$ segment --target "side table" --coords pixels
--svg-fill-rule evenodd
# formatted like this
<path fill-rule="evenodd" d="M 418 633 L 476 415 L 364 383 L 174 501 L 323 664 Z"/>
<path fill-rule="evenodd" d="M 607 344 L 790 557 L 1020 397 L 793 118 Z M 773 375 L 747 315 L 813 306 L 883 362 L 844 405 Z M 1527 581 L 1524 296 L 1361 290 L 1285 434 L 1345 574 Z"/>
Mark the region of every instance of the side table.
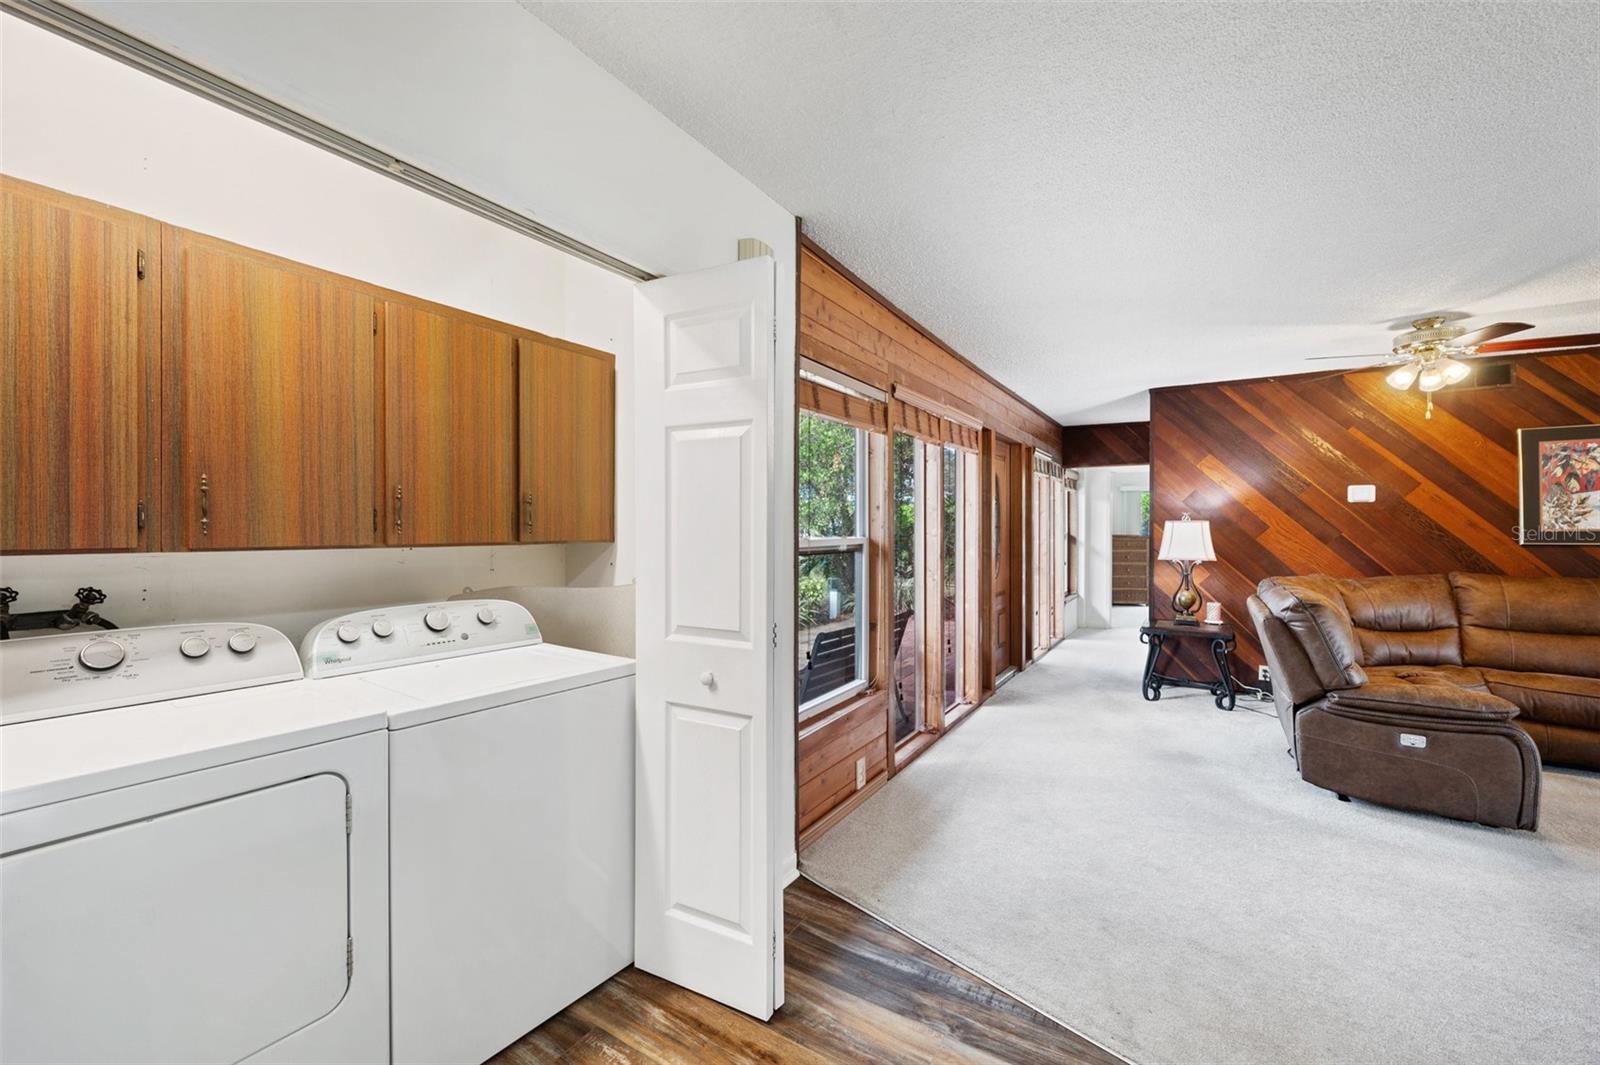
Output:
<path fill-rule="evenodd" d="M 1141 639 L 1149 648 L 1142 684 L 1142 696 L 1149 701 L 1159 700 L 1163 687 L 1182 687 L 1202 689 L 1212 693 L 1217 708 L 1232 711 L 1235 707 L 1236 697 L 1231 668 L 1231 653 L 1235 645 L 1235 633 L 1229 625 L 1181 624 L 1170 621 L 1162 621 L 1141 627 Z M 1157 668 L 1162 649 L 1168 641 L 1203 640 L 1208 643 L 1210 656 L 1216 665 L 1219 677 L 1214 681 L 1199 681 L 1162 674 Z"/>

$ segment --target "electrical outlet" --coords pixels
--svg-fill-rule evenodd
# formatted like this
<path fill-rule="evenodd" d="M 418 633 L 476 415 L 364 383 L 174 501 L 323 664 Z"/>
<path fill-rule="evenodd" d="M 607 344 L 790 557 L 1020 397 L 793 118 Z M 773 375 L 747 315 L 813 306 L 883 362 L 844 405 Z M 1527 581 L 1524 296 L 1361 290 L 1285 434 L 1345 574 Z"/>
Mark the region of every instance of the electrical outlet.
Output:
<path fill-rule="evenodd" d="M 866 772 L 867 762 L 865 756 L 857 759 L 855 770 L 856 783 L 855 786 L 858 791 L 865 786 L 866 780 Z"/>
<path fill-rule="evenodd" d="M 1270 683 L 1272 679 L 1271 676 L 1270 667 L 1262 664 L 1258 669 L 1258 681 L 1266 683 Z"/>

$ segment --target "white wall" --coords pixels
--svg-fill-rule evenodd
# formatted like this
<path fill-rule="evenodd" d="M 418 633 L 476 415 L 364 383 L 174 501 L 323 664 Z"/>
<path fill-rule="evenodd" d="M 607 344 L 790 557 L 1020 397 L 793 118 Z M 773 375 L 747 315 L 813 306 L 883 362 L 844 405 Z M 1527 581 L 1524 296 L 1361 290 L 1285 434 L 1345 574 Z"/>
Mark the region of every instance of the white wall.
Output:
<path fill-rule="evenodd" d="M 1080 483 L 1081 529 L 1081 625 L 1086 628 L 1106 628 L 1140 624 L 1147 615 L 1145 608 L 1112 608 L 1112 535 L 1115 516 L 1124 487 L 1148 489 L 1149 473 L 1147 465 L 1124 467 L 1097 467 L 1085 469 Z"/>

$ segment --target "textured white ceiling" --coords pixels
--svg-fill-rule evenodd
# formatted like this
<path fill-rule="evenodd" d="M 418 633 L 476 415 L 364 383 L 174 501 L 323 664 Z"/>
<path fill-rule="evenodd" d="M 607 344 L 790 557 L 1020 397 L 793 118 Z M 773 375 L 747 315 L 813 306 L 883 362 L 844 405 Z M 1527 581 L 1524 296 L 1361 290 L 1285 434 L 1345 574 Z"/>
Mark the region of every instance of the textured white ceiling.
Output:
<path fill-rule="evenodd" d="M 1049 413 L 1069 423 L 1145 418 L 1150 386 L 1305 371 L 1304 356 L 1385 351 L 1394 320 L 1443 309 L 1488 322 L 1516 316 L 1548 334 L 1600 329 L 1600 7 L 1592 4 L 550 4 L 522 3 L 806 222 L 808 234 L 935 333 Z"/>

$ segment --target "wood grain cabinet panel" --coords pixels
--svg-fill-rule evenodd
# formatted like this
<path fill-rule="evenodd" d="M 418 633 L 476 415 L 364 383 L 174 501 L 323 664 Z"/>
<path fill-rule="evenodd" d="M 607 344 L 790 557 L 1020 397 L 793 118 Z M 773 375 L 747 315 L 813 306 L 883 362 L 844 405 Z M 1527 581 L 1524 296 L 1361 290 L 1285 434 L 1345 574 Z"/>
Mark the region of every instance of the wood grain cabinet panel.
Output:
<path fill-rule="evenodd" d="M 141 519 L 152 511 L 153 452 L 148 434 L 155 391 L 150 376 L 160 314 L 156 299 L 158 252 L 155 227 L 139 216 L 7 178 L 0 180 L 0 427 L 0 550 L 11 552 L 151 549 L 157 544 L 152 525 Z"/>
<path fill-rule="evenodd" d="M 520 443 L 521 539 L 529 542 L 606 541 L 614 539 L 615 479 L 614 358 L 609 354 L 556 341 L 523 337 L 520 341 Z"/>
<path fill-rule="evenodd" d="M 359 546 L 376 543 L 376 300 L 347 280 L 170 227 L 167 231 L 166 381 L 169 400 L 169 498 L 174 544 L 191 549 L 224 549 Z"/>
<path fill-rule="evenodd" d="M 385 416 L 387 537 L 390 543 L 409 545 L 512 543 L 519 540 L 517 342 L 513 333 L 487 327 L 481 320 L 390 301 L 384 307 Z"/>

